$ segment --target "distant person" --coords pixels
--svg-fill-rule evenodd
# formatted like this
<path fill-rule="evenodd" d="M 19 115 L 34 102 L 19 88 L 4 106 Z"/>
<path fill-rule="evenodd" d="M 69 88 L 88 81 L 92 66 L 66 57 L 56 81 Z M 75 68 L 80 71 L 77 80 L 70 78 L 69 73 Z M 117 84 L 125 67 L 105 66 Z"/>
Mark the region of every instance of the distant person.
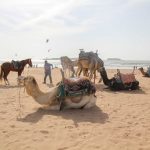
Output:
<path fill-rule="evenodd" d="M 44 64 L 44 72 L 45 72 L 44 82 L 43 83 L 46 84 L 46 78 L 47 78 L 47 76 L 49 76 L 49 79 L 51 84 L 52 83 L 51 69 L 53 69 L 53 65 L 47 62 L 47 60 L 45 61 L 45 64 Z M 51 68 L 52 67 L 52 68 Z"/>

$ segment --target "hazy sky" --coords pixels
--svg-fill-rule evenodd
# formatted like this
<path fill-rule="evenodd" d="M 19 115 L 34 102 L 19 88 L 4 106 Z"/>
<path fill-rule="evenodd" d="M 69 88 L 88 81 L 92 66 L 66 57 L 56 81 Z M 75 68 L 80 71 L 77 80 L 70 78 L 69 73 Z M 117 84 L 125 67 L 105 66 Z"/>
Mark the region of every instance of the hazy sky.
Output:
<path fill-rule="evenodd" d="M 99 56 L 103 59 L 111 57 L 118 57 L 124 59 L 133 59 L 150 60 L 150 0 L 0 0 L 0 59 L 22 59 L 31 57 L 32 58 L 57 57 L 66 55 L 70 57 L 78 57 L 79 49 L 83 48 L 87 51 L 92 51 L 99 50 Z M 46 43 L 46 38 L 50 39 L 48 43 Z"/>

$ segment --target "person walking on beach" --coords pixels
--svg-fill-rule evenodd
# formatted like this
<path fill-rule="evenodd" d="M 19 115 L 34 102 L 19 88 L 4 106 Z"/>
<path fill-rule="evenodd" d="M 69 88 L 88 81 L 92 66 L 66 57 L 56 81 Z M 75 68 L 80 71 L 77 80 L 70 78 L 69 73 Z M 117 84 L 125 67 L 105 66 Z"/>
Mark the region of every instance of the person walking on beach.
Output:
<path fill-rule="evenodd" d="M 51 84 L 52 83 L 51 69 L 53 69 L 53 65 L 47 62 L 47 60 L 45 60 L 45 64 L 44 64 L 44 71 L 45 71 L 44 82 L 43 83 L 46 84 L 46 78 L 47 78 L 47 76 L 49 76 L 49 79 Z M 51 68 L 52 67 L 52 68 Z"/>

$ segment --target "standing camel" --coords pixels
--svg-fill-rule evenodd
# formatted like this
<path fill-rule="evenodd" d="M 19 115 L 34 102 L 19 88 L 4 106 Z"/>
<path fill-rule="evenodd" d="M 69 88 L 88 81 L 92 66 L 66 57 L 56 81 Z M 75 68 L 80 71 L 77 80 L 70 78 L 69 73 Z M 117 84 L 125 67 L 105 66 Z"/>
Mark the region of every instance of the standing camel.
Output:
<path fill-rule="evenodd" d="M 89 74 L 90 81 L 92 78 L 94 73 L 94 82 L 95 84 L 96 73 L 96 69 L 99 73 L 101 66 L 102 68 L 104 66 L 104 62 L 98 57 L 97 53 L 91 52 L 87 52 L 81 51 L 79 55 L 78 64 L 77 62 L 78 68 L 76 74 L 78 76 L 80 76 L 81 72 L 82 71 L 83 71 L 83 75 L 86 76 L 87 76 L 88 69 L 90 73 Z M 99 83 L 101 80 L 100 78 L 100 80 Z"/>
<path fill-rule="evenodd" d="M 74 77 L 75 73 L 74 66 L 76 66 L 77 62 L 76 61 L 72 61 L 71 59 L 66 56 L 62 56 L 61 58 L 60 56 L 61 63 L 63 70 L 65 73 L 66 76 L 66 71 L 68 68 L 69 72 L 69 77 L 70 75 L 70 70 L 72 73 L 72 75 L 70 76 Z"/>

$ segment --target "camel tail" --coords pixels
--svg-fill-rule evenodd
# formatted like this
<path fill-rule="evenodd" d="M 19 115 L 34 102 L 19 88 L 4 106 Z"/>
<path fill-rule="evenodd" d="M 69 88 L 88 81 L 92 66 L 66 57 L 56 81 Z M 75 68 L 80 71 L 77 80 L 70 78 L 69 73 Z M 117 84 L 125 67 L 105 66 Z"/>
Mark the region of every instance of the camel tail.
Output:
<path fill-rule="evenodd" d="M 1 65 L 0 77 L 0 81 L 2 81 L 3 73 L 4 73 Z"/>

